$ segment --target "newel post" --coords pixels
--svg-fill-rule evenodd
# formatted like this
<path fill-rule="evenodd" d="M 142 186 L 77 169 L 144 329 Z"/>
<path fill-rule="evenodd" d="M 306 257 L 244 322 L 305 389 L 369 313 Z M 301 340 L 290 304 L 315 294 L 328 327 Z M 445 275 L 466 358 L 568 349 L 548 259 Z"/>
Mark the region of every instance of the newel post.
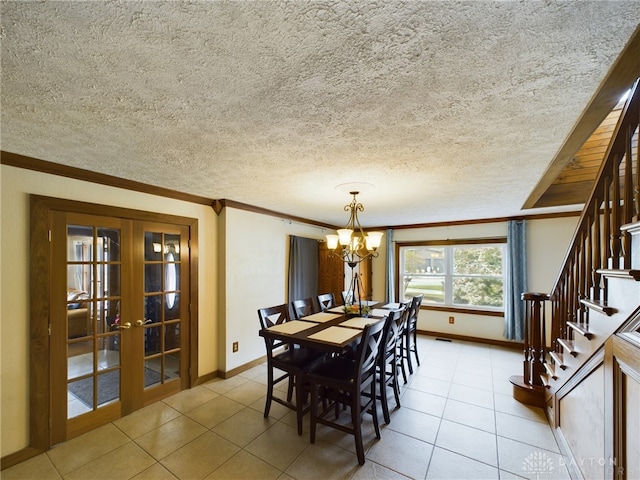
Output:
<path fill-rule="evenodd" d="M 545 329 L 545 302 L 549 300 L 549 295 L 541 293 L 523 293 L 521 297 L 525 303 L 524 338 L 523 342 L 524 350 L 523 375 L 511 376 L 510 381 L 513 385 L 513 397 L 520 402 L 536 406 L 543 407 L 545 400 L 545 389 L 540 375 L 544 373 L 545 345 L 546 338 Z"/>

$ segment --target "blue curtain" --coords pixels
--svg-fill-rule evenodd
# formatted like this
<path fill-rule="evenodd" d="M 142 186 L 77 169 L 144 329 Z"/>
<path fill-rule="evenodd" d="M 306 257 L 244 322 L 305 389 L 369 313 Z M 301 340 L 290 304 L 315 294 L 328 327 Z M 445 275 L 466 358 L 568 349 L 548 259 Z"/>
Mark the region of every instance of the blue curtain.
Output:
<path fill-rule="evenodd" d="M 395 253 L 393 246 L 393 229 L 387 229 L 386 234 L 386 263 L 385 296 L 385 300 L 387 303 L 391 302 L 395 302 L 395 284 L 394 277 L 395 273 L 394 258 Z"/>
<path fill-rule="evenodd" d="M 318 240 L 294 236 L 290 236 L 289 264 L 288 279 L 288 289 L 289 301 L 308 298 L 315 298 L 318 294 L 319 279 L 318 248 Z"/>
<path fill-rule="evenodd" d="M 526 247 L 525 220 L 512 220 L 508 222 L 507 245 L 508 254 L 507 261 L 506 290 L 505 321 L 505 326 L 504 337 L 510 340 L 522 341 L 524 337 L 524 327 L 525 307 L 524 302 L 521 298 L 521 294 L 527 291 Z"/>

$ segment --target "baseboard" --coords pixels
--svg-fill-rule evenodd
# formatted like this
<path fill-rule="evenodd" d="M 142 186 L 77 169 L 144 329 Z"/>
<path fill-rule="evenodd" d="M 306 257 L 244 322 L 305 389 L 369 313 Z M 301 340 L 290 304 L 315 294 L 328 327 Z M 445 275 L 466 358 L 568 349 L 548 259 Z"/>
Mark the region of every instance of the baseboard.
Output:
<path fill-rule="evenodd" d="M 222 372 L 221 377 L 225 379 L 228 379 L 263 363 L 267 360 L 266 356 L 262 356 L 262 357 L 228 371 Z"/>
<path fill-rule="evenodd" d="M 23 449 L 8 455 L 4 457 L 0 458 L 0 470 L 4 470 L 8 468 L 23 462 L 32 458 L 45 452 L 44 450 L 31 447 L 27 447 Z"/>
<path fill-rule="evenodd" d="M 505 340 L 486 339 L 486 338 L 466 336 L 446 333 L 429 331 L 419 330 L 416 333 L 430 336 L 455 340 L 487 344 L 499 346 L 521 351 L 523 350 L 524 346 L 522 342 L 517 342 Z"/>

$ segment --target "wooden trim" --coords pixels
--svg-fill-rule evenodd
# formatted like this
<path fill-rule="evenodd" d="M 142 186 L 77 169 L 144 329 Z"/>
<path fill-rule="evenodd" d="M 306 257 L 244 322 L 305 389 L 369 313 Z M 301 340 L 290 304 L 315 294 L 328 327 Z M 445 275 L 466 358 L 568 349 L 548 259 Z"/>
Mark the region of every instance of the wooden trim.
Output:
<path fill-rule="evenodd" d="M 535 220 L 559 218 L 572 217 L 578 217 L 583 211 L 574 210 L 576 211 L 556 212 L 554 213 L 521 215 L 517 216 L 492 218 L 476 219 L 428 223 L 414 224 L 379 226 L 368 229 L 373 230 L 392 229 L 397 230 L 423 228 L 445 227 L 478 224 L 503 223 L 513 220 Z"/>
<path fill-rule="evenodd" d="M 507 237 L 488 237 L 486 238 L 456 239 L 436 240 L 395 242 L 399 247 L 412 246 L 439 246 L 462 245 L 470 245 L 502 243 L 507 243 Z"/>
<path fill-rule="evenodd" d="M 444 312 L 457 313 L 475 315 L 479 315 L 495 317 L 504 317 L 504 311 L 489 311 L 477 309 L 467 308 L 462 308 L 446 306 L 438 306 L 426 305 L 422 304 L 419 310 L 426 310 Z"/>
<path fill-rule="evenodd" d="M 510 348 L 515 350 L 522 351 L 523 347 L 523 343 L 504 340 L 489 339 L 478 337 L 467 336 L 447 333 L 423 330 L 418 330 L 417 333 L 424 335 L 448 339 L 486 344 Z"/>
<path fill-rule="evenodd" d="M 97 172 L 46 161 L 5 151 L 0 151 L 0 164 L 26 169 L 59 176 L 130 190 L 203 205 L 212 206 L 213 200 L 209 198 L 168 189 Z"/>
<path fill-rule="evenodd" d="M 49 330 L 51 260 L 49 233 L 52 215 L 58 211 L 121 218 L 149 222 L 156 222 L 174 224 L 189 228 L 190 242 L 190 256 L 189 260 L 191 305 L 190 312 L 190 371 L 188 383 L 191 387 L 196 382 L 198 369 L 197 357 L 198 335 L 198 219 L 178 216 L 55 198 L 36 195 L 30 195 L 31 210 L 30 219 L 30 355 L 30 428 L 29 447 L 36 451 L 47 451 L 51 446 L 50 403 L 50 357 Z"/>
<path fill-rule="evenodd" d="M 335 230 L 341 227 L 296 216 L 290 215 L 260 207 L 242 203 L 227 199 L 218 200 L 223 209 L 226 207 L 275 217 L 296 222 L 323 227 L 331 230 Z"/>
<path fill-rule="evenodd" d="M 49 232 L 51 223 L 51 211 L 43 197 L 31 196 L 30 201 L 30 258 L 29 262 L 30 274 L 30 337 L 29 350 L 30 354 L 29 381 L 30 388 L 29 399 L 29 418 L 30 428 L 29 447 L 44 451 L 50 448 L 50 349 L 49 340 L 50 284 L 51 269 Z"/>
<path fill-rule="evenodd" d="M 123 179 L 118 177 L 38 159 L 6 151 L 0 151 L 0 164 L 98 184 L 185 201 L 192 203 L 210 206 L 218 216 L 224 207 L 228 207 L 266 215 L 334 230 L 341 227 L 279 212 L 227 199 L 213 199 L 146 184 L 141 182 Z M 377 227 L 372 227 L 365 230 L 396 229 L 395 230 L 479 224 L 496 223 L 525 219 L 530 220 L 571 217 L 580 215 L 581 211 L 570 211 L 553 213 L 494 218 L 463 220 L 457 221 L 413 224 Z"/>
<path fill-rule="evenodd" d="M 31 447 L 26 447 L 18 451 L 3 457 L 0 460 L 0 470 L 4 470 L 11 467 L 30 459 L 45 452 L 45 450 L 43 450 Z"/>

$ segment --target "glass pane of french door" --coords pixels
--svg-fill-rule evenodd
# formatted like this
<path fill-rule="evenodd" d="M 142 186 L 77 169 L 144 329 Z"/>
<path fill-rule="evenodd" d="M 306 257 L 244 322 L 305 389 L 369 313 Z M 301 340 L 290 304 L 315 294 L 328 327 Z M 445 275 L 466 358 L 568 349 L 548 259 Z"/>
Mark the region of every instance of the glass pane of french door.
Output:
<path fill-rule="evenodd" d="M 121 255 L 121 230 L 117 228 L 92 225 L 68 224 L 66 252 L 67 286 L 66 311 L 67 321 L 67 418 L 73 418 L 119 400 L 121 396 L 120 385 L 122 363 L 120 354 L 121 334 L 119 327 L 120 317 L 122 260 Z"/>
<path fill-rule="evenodd" d="M 181 326 L 186 312 L 183 305 L 182 269 L 189 255 L 184 256 L 182 251 L 184 238 L 180 229 L 164 228 L 160 225 L 145 226 L 144 237 L 144 265 L 143 269 L 144 281 L 143 319 L 144 335 L 144 386 L 145 390 L 177 380 L 181 377 L 183 349 L 181 343 Z"/>

